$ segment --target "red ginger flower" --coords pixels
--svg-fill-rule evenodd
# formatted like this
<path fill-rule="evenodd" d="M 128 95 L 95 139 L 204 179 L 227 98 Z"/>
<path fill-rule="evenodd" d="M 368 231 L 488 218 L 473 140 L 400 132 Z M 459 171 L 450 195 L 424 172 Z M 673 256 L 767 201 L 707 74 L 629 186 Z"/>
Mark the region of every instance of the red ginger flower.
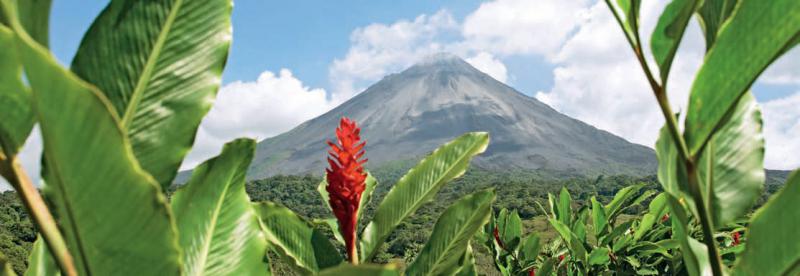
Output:
<path fill-rule="evenodd" d="M 732 235 L 733 242 L 732 242 L 731 246 L 735 246 L 739 244 L 740 244 L 740 233 L 738 232 L 734 232 Z"/>
<path fill-rule="evenodd" d="M 348 257 L 353 264 L 357 262 L 356 240 L 357 216 L 362 193 L 365 189 L 365 181 L 367 176 L 362 165 L 368 160 L 363 159 L 364 153 L 363 149 L 366 143 L 361 141 L 359 128 L 353 120 L 343 117 L 336 131 L 337 143 L 326 141 L 330 147 L 328 162 L 330 166 L 326 171 L 327 185 L 326 189 L 329 194 L 329 203 L 338 221 L 341 233 L 346 243 Z"/>
<path fill-rule="evenodd" d="M 528 276 L 534 276 L 536 275 L 535 270 L 536 269 L 532 268 L 528 271 Z"/>

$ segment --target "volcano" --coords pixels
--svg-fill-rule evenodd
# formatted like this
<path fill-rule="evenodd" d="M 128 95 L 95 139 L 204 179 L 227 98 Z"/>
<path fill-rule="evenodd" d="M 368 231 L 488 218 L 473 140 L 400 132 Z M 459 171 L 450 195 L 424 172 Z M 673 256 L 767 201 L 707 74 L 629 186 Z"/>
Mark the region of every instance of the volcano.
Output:
<path fill-rule="evenodd" d="M 562 114 L 540 101 L 521 93 L 471 66 L 459 57 L 448 54 L 436 54 L 399 73 L 388 75 L 361 93 L 328 112 L 303 123 L 287 132 L 260 142 L 248 176 L 251 180 L 282 174 L 322 174 L 326 165 L 326 140 L 331 139 L 341 117 L 348 117 L 358 122 L 362 129 L 362 136 L 367 142 L 367 167 L 373 169 L 402 161 L 415 162 L 439 146 L 466 132 L 485 131 L 490 133 L 490 143 L 487 151 L 475 159 L 472 166 L 493 171 L 516 170 L 531 170 L 573 175 L 627 174 L 634 175 L 654 174 L 657 163 L 654 151 L 650 148 L 629 142 L 624 139 Z"/>

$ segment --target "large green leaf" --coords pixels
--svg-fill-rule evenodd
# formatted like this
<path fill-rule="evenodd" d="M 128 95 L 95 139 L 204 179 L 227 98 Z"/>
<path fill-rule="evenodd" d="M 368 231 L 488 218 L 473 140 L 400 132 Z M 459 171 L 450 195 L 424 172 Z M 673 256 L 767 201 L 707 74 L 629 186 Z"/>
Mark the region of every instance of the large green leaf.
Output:
<path fill-rule="evenodd" d="M 491 206 L 495 199 L 495 192 L 491 190 L 484 190 L 464 197 L 455 202 L 444 211 L 435 224 L 430 238 L 415 259 L 406 270 L 407 275 L 449 275 L 457 272 L 460 267 L 458 262 L 466 252 L 470 240 L 481 227 L 489 220 L 491 213 Z"/>
<path fill-rule="evenodd" d="M 270 202 L 256 203 L 254 207 L 259 215 L 262 227 L 271 248 L 275 249 L 288 263 L 300 272 L 307 274 L 316 274 L 322 269 L 335 266 L 341 263 L 342 259 L 340 254 L 325 235 L 312 227 L 304 220 L 287 208 Z"/>
<path fill-rule="evenodd" d="M 762 134 L 762 124 L 761 115 L 755 99 L 751 94 L 747 93 L 739 102 L 730 118 L 726 123 L 713 137 L 711 141 L 702 154 L 699 167 L 699 175 L 705 191 L 711 190 L 710 194 L 706 195 L 708 208 L 715 226 L 720 227 L 739 218 L 749 212 L 756 201 L 761 195 L 765 179 L 764 168 L 764 138 Z"/>
<path fill-rule="evenodd" d="M 28 266 L 24 276 L 54 276 L 61 275 L 59 270 L 48 249 L 41 237 L 39 236 L 33 245 L 28 257 Z"/>
<path fill-rule="evenodd" d="M 664 191 L 677 199 L 687 200 L 691 201 L 688 188 L 688 180 L 685 168 L 679 157 L 678 152 L 673 139 L 666 125 L 661 128 L 659 137 L 655 147 L 659 164 L 658 165 L 657 177 Z M 694 209 L 694 205 L 690 203 L 690 207 Z"/>
<path fill-rule="evenodd" d="M 541 249 L 540 238 L 536 232 L 532 232 L 525 238 L 519 251 L 519 256 L 522 261 L 526 263 L 533 263 L 536 259 Z"/>
<path fill-rule="evenodd" d="M 31 93 L 27 87 L 22 83 L 22 70 L 21 61 L 15 45 L 15 35 L 13 31 L 1 25 L 0 26 L 0 46 L 3 50 L 0 53 L 0 111 L 0 152 L 10 157 L 15 155 L 24 143 L 33 127 L 35 121 L 32 108 L 31 99 Z"/>
<path fill-rule="evenodd" d="M 128 140 L 112 108 L 102 93 L 59 66 L 47 50 L 38 45 L 15 22 L 14 29 L 18 34 L 18 49 L 22 54 L 26 75 L 34 93 L 34 103 L 42 132 L 46 165 L 44 192 L 51 205 L 76 265 L 79 274 L 112 275 L 138 274 L 143 275 L 177 275 L 181 269 L 175 224 L 171 217 L 168 204 L 156 181 L 140 168 L 134 157 Z"/>
<path fill-rule="evenodd" d="M 597 240 L 599 244 L 600 235 L 601 236 L 608 232 L 608 224 L 606 215 L 605 210 L 602 205 L 598 202 L 594 196 L 591 198 L 592 210 L 592 221 L 594 233 Z"/>
<path fill-rule="evenodd" d="M 705 245 L 694 239 L 690 235 L 688 227 L 689 219 L 684 206 L 679 199 L 673 196 L 669 196 L 668 199 L 672 215 L 671 219 L 672 221 L 671 225 L 674 239 L 679 241 L 683 262 L 689 275 L 693 276 L 704 275 L 711 275 L 711 269 Z"/>
<path fill-rule="evenodd" d="M 34 40 L 44 47 L 49 47 L 49 19 L 51 4 L 51 0 L 17 0 L 19 20 L 23 27 Z"/>
<path fill-rule="evenodd" d="M 148 172 L 165 188 L 170 185 L 185 155 L 190 149 L 201 120 L 210 108 L 221 82 L 221 74 L 225 64 L 232 35 L 230 19 L 232 7 L 231 0 L 159 0 L 155 1 L 113 0 L 98 17 L 87 32 L 73 61 L 72 68 L 77 75 L 101 89 L 109 99 L 121 121 L 122 127 L 130 139 L 135 156 L 144 169 Z"/>
<path fill-rule="evenodd" d="M 716 42 L 707 54 L 704 63 L 698 72 L 692 87 L 689 101 L 685 135 L 690 153 L 694 155 L 699 152 L 716 130 L 722 126 L 730 112 L 756 79 L 767 66 L 793 45 L 793 41 L 800 33 L 800 0 L 774 0 L 765 5 L 762 0 L 741 0 L 729 20 L 719 32 Z"/>
<path fill-rule="evenodd" d="M 666 85 L 671 66 L 687 25 L 698 4 L 701 0 L 673 0 L 666 7 L 660 16 L 657 24 L 651 38 L 650 46 L 655 60 L 659 67 L 661 80 L 662 85 Z"/>
<path fill-rule="evenodd" d="M 391 264 L 387 265 L 383 265 L 367 264 L 355 266 L 348 263 L 345 263 L 341 265 L 321 271 L 319 275 L 322 276 L 399 276 L 401 275 L 397 267 Z"/>
<path fill-rule="evenodd" d="M 639 192 L 644 185 L 639 184 L 635 184 L 621 189 L 616 193 L 614 197 L 605 207 L 605 213 L 608 219 L 612 220 L 620 213 L 622 209 L 627 206 L 634 200 L 634 196 L 638 195 Z"/>
<path fill-rule="evenodd" d="M 362 260 L 369 260 L 376 254 L 378 249 L 385 239 L 403 219 L 414 213 L 417 209 L 432 198 L 444 184 L 455 178 L 460 176 L 465 172 L 470 160 L 476 155 L 482 153 L 488 145 L 489 139 L 489 134 L 484 132 L 475 132 L 465 134 L 450 142 L 440 147 L 424 159 L 399 180 L 386 195 L 383 200 L 378 206 L 372 220 L 365 228 L 361 236 L 360 247 Z"/>
<path fill-rule="evenodd" d="M 239 139 L 226 144 L 220 155 L 205 162 L 196 168 L 187 184 L 176 191 L 172 199 L 171 206 L 176 219 L 180 237 L 180 245 L 184 249 L 183 266 L 185 275 L 270 275 L 269 265 L 266 257 L 267 243 L 245 189 L 245 176 L 255 151 L 255 141 L 248 139 Z"/>
<path fill-rule="evenodd" d="M 523 228 L 521 219 L 516 211 L 509 211 L 505 208 L 500 211 L 496 220 L 496 225 L 498 229 L 498 235 L 503 244 L 505 250 L 512 252 L 516 251 L 517 248 L 521 241 L 522 237 Z"/>
<path fill-rule="evenodd" d="M 464 256 L 460 259 L 459 263 L 459 267 L 458 271 L 453 275 L 457 276 L 478 276 L 477 271 L 477 267 L 475 262 L 475 258 L 473 253 L 472 246 L 468 245 Z"/>
<path fill-rule="evenodd" d="M 600 248 L 596 248 L 589 254 L 588 261 L 589 265 L 606 265 L 609 263 L 610 259 L 610 250 L 606 247 L 598 247 Z"/>
<path fill-rule="evenodd" d="M 564 224 L 568 226 L 572 224 L 571 221 L 572 212 L 571 205 L 571 196 L 566 188 L 567 187 L 562 187 L 560 192 L 557 212 L 557 216 L 560 221 Z"/>
<path fill-rule="evenodd" d="M 800 210 L 797 206 L 798 198 L 800 198 L 800 171 L 796 171 L 791 174 L 783 188 L 769 199 L 766 204 L 759 209 L 751 220 L 745 249 L 741 256 L 736 258 L 739 262 L 734 266 L 734 275 L 798 275 L 800 271 L 800 244 L 797 240 L 798 229 L 800 229 Z"/>
<path fill-rule="evenodd" d="M 712 47 L 716 39 L 717 33 L 722 26 L 722 25 L 729 17 L 733 11 L 738 0 L 706 0 L 702 1 L 703 5 L 698 10 L 698 20 L 704 31 L 707 51 Z"/>

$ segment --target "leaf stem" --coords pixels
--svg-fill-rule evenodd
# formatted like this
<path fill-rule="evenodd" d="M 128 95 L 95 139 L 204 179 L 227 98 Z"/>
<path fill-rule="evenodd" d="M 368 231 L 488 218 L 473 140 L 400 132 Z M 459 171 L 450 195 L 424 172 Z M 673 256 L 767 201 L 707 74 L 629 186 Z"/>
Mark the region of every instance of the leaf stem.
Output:
<path fill-rule="evenodd" d="M 640 42 L 638 31 L 635 20 L 633 30 L 634 36 L 633 40 L 625 31 L 625 27 L 620 17 L 609 0 L 605 0 L 606 3 L 625 34 L 626 38 L 647 78 L 649 84 L 656 98 L 666 122 L 669 131 L 678 150 L 680 160 L 686 168 L 688 176 L 688 184 L 691 195 L 697 209 L 703 232 L 704 239 L 710 259 L 713 275 L 718 276 L 722 276 L 722 263 L 713 235 L 713 227 L 700 188 L 695 160 L 695 156 L 690 155 L 687 145 L 678 127 L 677 120 L 672 110 L 664 87 L 656 81 L 645 58 Z"/>
<path fill-rule="evenodd" d="M 66 275 L 73 276 L 77 274 L 71 255 L 52 215 L 49 211 L 43 199 L 36 189 L 32 182 L 23 169 L 15 156 L 7 158 L 0 152 L 0 175 L 7 179 L 17 192 L 18 196 L 26 207 L 46 244 L 61 270 Z"/>

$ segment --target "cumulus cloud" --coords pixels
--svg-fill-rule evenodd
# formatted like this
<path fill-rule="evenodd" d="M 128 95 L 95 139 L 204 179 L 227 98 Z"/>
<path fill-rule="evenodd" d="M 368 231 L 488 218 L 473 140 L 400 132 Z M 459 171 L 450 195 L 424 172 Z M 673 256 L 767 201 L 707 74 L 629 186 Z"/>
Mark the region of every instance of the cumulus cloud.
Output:
<path fill-rule="evenodd" d="M 590 1 L 584 0 L 572 0 L 568 1 L 556 0 L 542 0 L 538 1 L 522 0 L 498 0 L 481 4 L 479 8 L 466 17 L 463 26 L 464 43 L 468 48 L 489 50 L 500 55 L 531 54 L 537 54 L 547 56 L 554 54 L 568 37 L 586 18 L 587 7 Z"/>
<path fill-rule="evenodd" d="M 800 47 L 796 47 L 791 50 L 780 58 L 766 70 L 760 80 L 767 84 L 790 85 L 800 85 Z"/>
<path fill-rule="evenodd" d="M 472 57 L 464 59 L 474 67 L 479 70 L 489 75 L 500 82 L 507 83 L 508 77 L 507 73 L 507 69 L 503 62 L 494 57 L 492 54 L 485 52 L 481 52 L 476 55 Z"/>
<path fill-rule="evenodd" d="M 328 99 L 326 90 L 317 88 L 313 89 L 303 85 L 301 81 L 293 76 L 290 70 L 284 68 L 277 74 L 267 71 L 261 74 L 255 82 L 244 82 L 238 81 L 225 85 L 220 91 L 212 109 L 204 119 L 200 127 L 194 147 L 182 166 L 184 169 L 193 167 L 204 160 L 218 153 L 225 142 L 241 137 L 248 137 L 260 140 L 276 135 L 289 130 L 302 122 L 322 114 L 339 104 L 336 100 Z"/>
<path fill-rule="evenodd" d="M 766 155 L 765 166 L 768 168 L 792 170 L 800 167 L 800 159 L 797 158 L 797 153 L 800 153 L 800 107 L 800 90 L 792 95 L 784 98 L 768 101 L 762 104 L 762 108 L 764 124 L 764 132 L 766 143 Z"/>
<path fill-rule="evenodd" d="M 329 74 L 333 87 L 333 96 L 338 99 L 346 99 L 361 91 L 366 85 L 390 73 L 394 73 L 411 65 L 423 57 L 439 52 L 454 50 L 446 37 L 458 34 L 458 25 L 450 13 L 444 9 L 432 15 L 420 15 L 412 21 L 406 20 L 400 20 L 390 25 L 382 24 L 373 24 L 354 30 L 350 36 L 351 46 L 343 58 L 334 60 L 329 70 Z"/>
<path fill-rule="evenodd" d="M 653 147 L 658 134 L 658 130 L 663 124 L 663 118 L 641 68 L 627 44 L 623 35 L 604 2 L 598 2 L 591 7 L 588 14 L 588 19 L 552 59 L 558 65 L 554 71 L 554 85 L 550 91 L 540 91 L 535 97 L 566 114 L 623 137 L 633 142 Z M 704 48 L 699 26 L 691 24 L 673 65 L 668 85 L 669 97 L 674 111 L 680 111 L 685 107 L 691 82 L 694 74 L 699 67 Z M 642 10 L 642 33 L 650 34 L 665 3 L 653 2 L 643 2 Z"/>

